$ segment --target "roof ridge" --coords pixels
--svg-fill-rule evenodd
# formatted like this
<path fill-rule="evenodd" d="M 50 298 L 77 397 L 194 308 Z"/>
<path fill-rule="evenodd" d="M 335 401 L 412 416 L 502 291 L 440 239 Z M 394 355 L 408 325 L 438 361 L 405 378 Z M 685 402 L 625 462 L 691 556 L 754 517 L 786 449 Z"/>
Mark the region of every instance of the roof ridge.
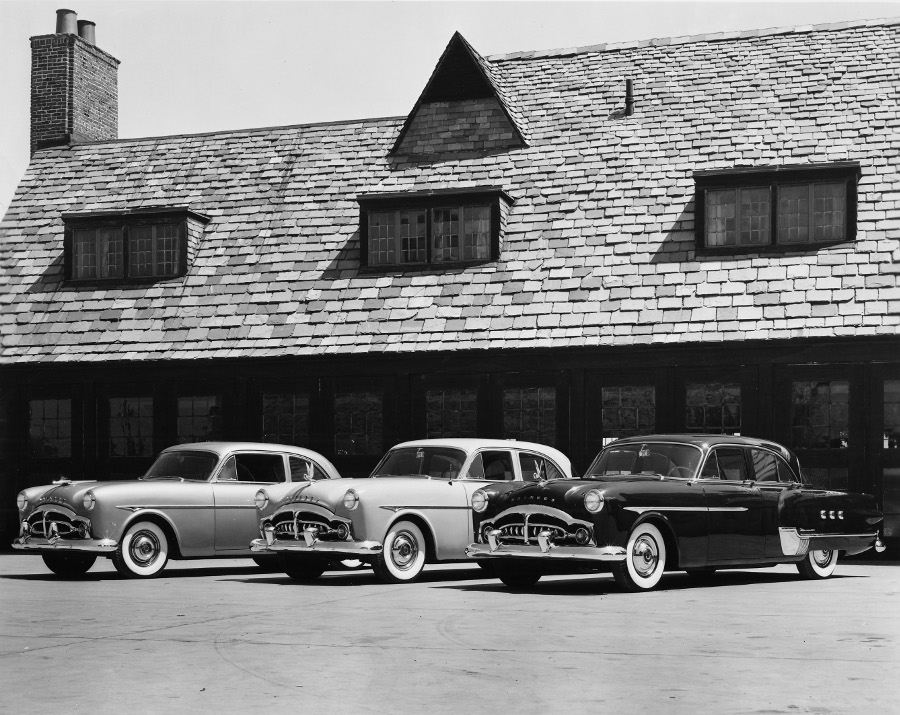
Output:
<path fill-rule="evenodd" d="M 835 31 L 860 27 L 887 26 L 900 24 L 900 16 L 888 18 L 849 20 L 832 23 L 812 24 L 756 29 L 726 31 L 684 36 L 656 38 L 616 43 L 609 43 L 544 50 L 522 51 L 486 56 L 488 62 L 495 62 L 552 57 L 558 57 L 595 52 L 614 51 L 654 46 L 662 46 L 700 42 L 709 42 L 779 35 L 826 31 Z"/>
<path fill-rule="evenodd" d="M 105 139 L 75 142 L 69 145 L 56 145 L 38 149 L 35 153 L 67 147 L 91 146 L 95 145 L 179 139 L 243 133 L 250 134 L 280 130 L 286 130 L 306 128 L 314 128 L 361 123 L 372 123 L 396 121 L 404 120 L 405 116 L 398 116 L 390 116 L 302 123 L 285 125 L 276 125 L 261 127 L 250 127 L 235 129 L 226 129 L 203 132 L 171 134 L 167 135 L 154 135 L 138 137 L 121 137 L 114 139 Z"/>

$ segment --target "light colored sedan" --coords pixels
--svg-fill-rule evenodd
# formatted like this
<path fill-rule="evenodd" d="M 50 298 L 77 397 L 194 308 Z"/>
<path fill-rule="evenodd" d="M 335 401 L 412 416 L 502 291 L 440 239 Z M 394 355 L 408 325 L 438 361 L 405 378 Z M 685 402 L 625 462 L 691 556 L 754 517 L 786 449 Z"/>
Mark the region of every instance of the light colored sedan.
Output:
<path fill-rule="evenodd" d="M 340 475 L 328 460 L 316 452 L 292 446 L 258 443 L 203 442 L 175 446 L 162 451 L 143 478 L 127 481 L 57 481 L 51 485 L 28 488 L 18 494 L 20 532 L 12 548 L 41 554 L 46 565 L 59 576 L 72 577 L 88 572 L 99 554 L 110 557 L 119 573 L 128 577 L 153 577 L 163 571 L 168 559 L 253 556 L 248 545 L 258 533 L 259 515 L 253 498 L 262 484 L 276 498 L 297 487 L 297 483 L 338 480 Z"/>
<path fill-rule="evenodd" d="M 417 579 L 427 562 L 465 560 L 465 548 L 473 540 L 472 493 L 487 485 L 511 487 L 547 479 L 572 478 L 570 459 L 552 447 L 520 441 L 477 439 L 433 439 L 401 443 L 389 450 L 369 478 L 310 483 L 292 490 L 272 509 L 276 496 L 264 487 L 257 496 L 257 507 L 270 513 L 260 512 L 261 537 L 251 544 L 257 554 L 277 554 L 281 566 L 289 576 L 300 580 L 316 578 L 324 571 L 329 561 L 355 559 L 370 563 L 379 577 L 386 582 L 408 582 Z"/>

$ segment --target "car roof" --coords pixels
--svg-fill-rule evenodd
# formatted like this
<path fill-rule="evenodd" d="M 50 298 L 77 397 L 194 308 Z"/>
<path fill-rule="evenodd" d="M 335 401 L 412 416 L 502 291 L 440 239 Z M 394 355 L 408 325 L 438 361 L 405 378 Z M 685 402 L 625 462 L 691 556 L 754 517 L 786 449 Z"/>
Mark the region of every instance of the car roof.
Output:
<path fill-rule="evenodd" d="M 626 437 L 616 440 L 613 444 L 653 442 L 680 442 L 700 447 L 724 444 L 750 446 L 764 446 L 781 451 L 785 449 L 782 445 L 776 442 L 760 438 L 722 434 L 706 434 L 683 433 L 679 434 L 655 434 Z"/>
<path fill-rule="evenodd" d="M 475 438 L 433 438 L 429 439 L 413 440 L 397 444 L 393 448 L 403 448 L 425 446 L 447 447 L 461 449 L 467 452 L 471 452 L 481 449 L 504 449 L 527 450 L 540 452 L 556 461 L 560 467 L 564 467 L 571 470 L 571 464 L 569 458 L 556 448 L 543 444 L 517 440 L 507 439 Z"/>
<path fill-rule="evenodd" d="M 339 472 L 327 458 L 315 451 L 297 446 L 274 443 L 239 441 L 230 442 L 226 441 L 200 442 L 186 443 L 170 446 L 162 451 L 167 452 L 182 450 L 201 450 L 215 453 L 220 457 L 235 451 L 243 451 L 281 453 L 293 454 L 311 459 L 327 470 L 332 472 L 339 478 Z"/>

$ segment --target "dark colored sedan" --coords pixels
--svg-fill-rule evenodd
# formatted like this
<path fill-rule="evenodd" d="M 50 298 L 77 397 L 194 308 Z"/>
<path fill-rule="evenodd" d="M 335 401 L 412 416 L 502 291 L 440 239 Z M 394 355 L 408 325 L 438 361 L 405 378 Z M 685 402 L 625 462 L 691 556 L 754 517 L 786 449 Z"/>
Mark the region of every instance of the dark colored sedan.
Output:
<path fill-rule="evenodd" d="M 755 567 L 794 562 L 802 576 L 812 579 L 829 577 L 834 571 L 840 551 L 851 556 L 871 548 L 884 551 L 878 530 L 883 519 L 873 496 L 814 488 L 806 479 L 795 455 L 782 445 L 767 440 L 723 435 L 656 435 L 620 439 L 602 450 L 582 479 L 545 481 L 500 493 L 487 486 L 472 495 L 476 541 L 467 548 L 467 556 L 492 564 L 501 580 L 510 587 L 528 587 L 565 562 L 580 567 L 591 565 L 611 569 L 618 584 L 629 592 L 655 588 L 666 570 L 683 570 L 693 574 L 708 574 L 717 569 Z"/>

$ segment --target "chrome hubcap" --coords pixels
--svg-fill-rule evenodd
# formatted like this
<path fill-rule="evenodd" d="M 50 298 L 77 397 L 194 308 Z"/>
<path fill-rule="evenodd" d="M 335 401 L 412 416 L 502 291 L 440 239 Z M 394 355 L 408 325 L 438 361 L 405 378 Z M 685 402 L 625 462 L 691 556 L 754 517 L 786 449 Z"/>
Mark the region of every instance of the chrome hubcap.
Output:
<path fill-rule="evenodd" d="M 396 567 L 402 570 L 407 570 L 413 565 L 419 553 L 419 549 L 415 539 L 407 532 L 401 532 L 394 540 L 391 547 L 391 557 L 392 561 Z"/>
<path fill-rule="evenodd" d="M 632 553 L 632 563 L 635 570 L 640 577 L 648 577 L 652 575 L 657 567 L 659 556 L 657 544 L 653 539 L 646 535 L 642 535 L 635 541 Z"/>
<path fill-rule="evenodd" d="M 159 555 L 160 551 L 160 545 L 156 535 L 148 531 L 140 531 L 135 534 L 131 541 L 129 552 L 134 562 L 141 566 L 147 566 L 153 563 Z"/>
<path fill-rule="evenodd" d="M 830 564 L 832 557 L 832 550 L 821 550 L 813 553 L 813 560 L 817 566 L 824 568 Z"/>

